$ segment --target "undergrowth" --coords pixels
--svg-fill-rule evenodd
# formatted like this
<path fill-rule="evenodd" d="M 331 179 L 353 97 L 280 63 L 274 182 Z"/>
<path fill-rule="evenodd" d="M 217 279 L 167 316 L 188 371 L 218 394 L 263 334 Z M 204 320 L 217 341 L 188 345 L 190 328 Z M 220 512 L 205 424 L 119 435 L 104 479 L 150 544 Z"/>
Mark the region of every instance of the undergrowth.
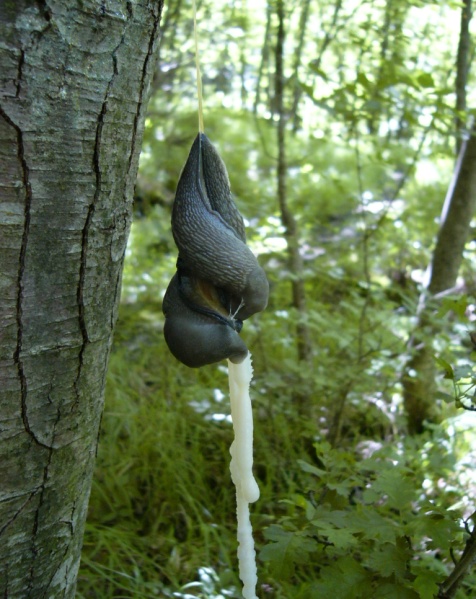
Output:
<path fill-rule="evenodd" d="M 326 597 L 356 599 L 369 596 L 431 599 L 452 567 L 451 555 L 459 556 L 467 536 L 464 526 L 472 501 L 464 496 L 467 488 L 459 482 L 456 440 L 439 427 L 419 441 L 372 440 L 355 431 L 350 447 L 333 448 L 325 439 L 326 412 L 305 404 L 296 394 L 300 382 L 296 373 L 266 376 L 259 349 L 255 348 L 256 377 L 253 383 L 255 423 L 255 471 L 262 495 L 251 511 L 259 557 L 260 597 L 287 599 Z M 104 416 L 78 586 L 78 598 L 157 597 L 216 599 L 241 597 L 237 578 L 235 500 L 228 468 L 232 429 L 229 417 L 226 368 L 221 365 L 191 371 L 175 363 L 167 353 L 159 325 L 137 307 L 123 307 L 110 363 Z M 469 597 L 476 588 L 476 579 L 469 576 L 457 597 Z"/>
<path fill-rule="evenodd" d="M 295 360 L 295 329 L 299 316 L 290 306 L 288 278 L 283 277 L 279 255 L 270 255 L 267 271 L 272 289 L 268 310 L 245 323 L 243 334 L 252 353 L 255 370 L 252 392 L 255 426 L 254 469 L 262 496 L 250 509 L 258 555 L 259 595 L 260 599 L 358 599 L 364 597 L 395 599 L 432 599 L 459 559 L 472 529 L 476 481 L 471 469 L 475 458 L 471 437 L 473 413 L 467 413 L 466 430 L 458 423 L 453 387 L 472 394 L 467 351 L 458 344 L 464 313 L 454 322 L 455 310 L 437 315 L 442 333 L 437 340 L 437 353 L 446 381 L 439 377 L 442 422 L 416 438 L 405 436 L 399 377 L 405 358 L 404 344 L 418 300 L 415 292 L 395 299 L 385 281 L 368 288 L 357 283 L 349 264 L 347 270 L 331 268 L 308 275 L 308 309 L 305 323 L 318 345 L 313 366 Z M 192 370 L 177 363 L 169 353 L 163 339 L 160 295 L 174 270 L 175 250 L 167 244 L 167 211 L 159 205 L 147 217 L 134 222 L 124 274 L 123 297 L 108 374 L 106 400 L 77 591 L 78 599 L 146 598 L 205 599 L 241 598 L 241 585 L 237 575 L 235 499 L 229 471 L 229 449 L 233 435 L 229 414 L 227 373 L 225 363 Z M 467 575 L 455 598 L 476 596 L 476 577 Z M 465 372 L 457 365 L 463 359 Z"/>

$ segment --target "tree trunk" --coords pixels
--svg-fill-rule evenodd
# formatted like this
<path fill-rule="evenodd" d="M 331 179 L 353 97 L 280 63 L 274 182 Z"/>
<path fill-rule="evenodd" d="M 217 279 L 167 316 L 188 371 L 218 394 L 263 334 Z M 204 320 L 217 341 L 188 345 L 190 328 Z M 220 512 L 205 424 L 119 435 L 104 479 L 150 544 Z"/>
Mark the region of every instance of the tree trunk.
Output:
<path fill-rule="evenodd" d="M 463 251 L 470 229 L 470 222 L 476 210 L 476 128 L 472 123 L 469 139 L 461 140 L 463 126 L 462 113 L 466 108 L 466 87 L 468 71 L 469 39 L 469 23 L 471 19 L 471 0 L 464 0 L 462 6 L 460 34 L 456 63 L 457 71 L 455 86 L 456 96 L 456 115 L 458 156 L 454 174 L 443 207 L 440 227 L 431 263 L 427 275 L 427 286 L 420 299 L 418 322 L 409 344 L 409 348 L 412 354 L 404 368 L 402 379 L 404 405 L 407 417 L 409 432 L 413 434 L 423 432 L 425 420 L 436 421 L 439 416 L 435 400 L 435 367 L 432 346 L 432 338 L 435 333 L 435 327 L 431 321 L 427 305 L 427 298 L 454 287 L 463 257 Z"/>
<path fill-rule="evenodd" d="M 284 226 L 288 252 L 288 260 L 289 270 L 293 277 L 291 282 L 292 290 L 292 305 L 297 310 L 300 320 L 297 325 L 296 329 L 297 349 L 299 361 L 312 361 L 312 342 L 308 326 L 304 322 L 307 312 L 305 291 L 303 275 L 303 263 L 299 249 L 299 236 L 297 222 L 288 204 L 286 182 L 287 170 L 285 148 L 285 130 L 286 118 L 284 108 L 284 71 L 283 67 L 285 30 L 284 25 L 285 21 L 283 0 L 278 0 L 277 6 L 278 26 L 276 49 L 275 99 L 278 116 L 277 138 L 278 144 L 277 181 L 277 192 L 282 222 Z"/>
<path fill-rule="evenodd" d="M 446 198 L 442 213 L 441 224 L 432 260 L 429 292 L 434 295 L 454 286 L 463 257 L 463 252 L 470 229 L 471 220 L 476 210 L 476 126 L 473 125 L 470 137 L 463 141 L 455 170 L 455 174 Z"/>
<path fill-rule="evenodd" d="M 105 376 L 120 291 L 122 266 L 131 218 L 131 208 L 150 80 L 154 69 L 162 1 L 18 0 L 0 4 L 0 331 L 0 541 L 0 595 L 5 598 L 74 597 L 79 560 L 103 402 Z"/>
<path fill-rule="evenodd" d="M 430 270 L 428 289 L 430 297 L 455 286 L 457 276 L 463 257 L 464 246 L 469 234 L 471 220 L 476 210 L 476 129 L 473 125 L 471 137 L 463 142 L 452 182 L 449 189 L 442 213 L 441 224 L 437 239 Z M 402 381 L 403 387 L 405 409 L 407 416 L 409 430 L 412 434 L 422 432 L 425 420 L 437 420 L 436 404 L 434 399 L 435 383 L 435 368 L 431 340 L 435 331 L 430 321 L 425 299 L 410 348 L 413 354 L 406 366 Z"/>
<path fill-rule="evenodd" d="M 455 84 L 456 100 L 456 106 L 455 104 L 456 114 L 455 122 L 456 128 L 456 153 L 458 156 L 463 140 L 463 135 L 467 124 L 465 112 L 467 107 L 466 104 L 466 92 L 469 69 L 471 49 L 471 37 L 469 27 L 472 16 L 472 0 L 463 0 L 461 15 L 460 33 L 459 40 L 456 63 L 456 80 Z"/>

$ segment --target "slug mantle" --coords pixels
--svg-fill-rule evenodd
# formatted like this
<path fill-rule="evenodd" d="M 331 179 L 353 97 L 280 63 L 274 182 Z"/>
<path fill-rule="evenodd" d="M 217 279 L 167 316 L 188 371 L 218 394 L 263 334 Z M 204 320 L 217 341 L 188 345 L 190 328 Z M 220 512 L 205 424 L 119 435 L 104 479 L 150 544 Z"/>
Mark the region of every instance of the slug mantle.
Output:
<path fill-rule="evenodd" d="M 204 133 L 199 133 L 194 141 L 178 182 L 172 215 L 172 232 L 179 251 L 177 270 L 168 287 L 163 302 L 163 310 L 165 317 L 164 335 L 170 351 L 180 361 L 190 367 L 197 367 L 227 359 L 234 363 L 241 363 L 248 354 L 247 347 L 239 335 L 243 321 L 266 307 L 269 293 L 269 286 L 264 272 L 251 250 L 247 247 L 243 219 L 233 201 L 226 167 L 211 142 Z"/>

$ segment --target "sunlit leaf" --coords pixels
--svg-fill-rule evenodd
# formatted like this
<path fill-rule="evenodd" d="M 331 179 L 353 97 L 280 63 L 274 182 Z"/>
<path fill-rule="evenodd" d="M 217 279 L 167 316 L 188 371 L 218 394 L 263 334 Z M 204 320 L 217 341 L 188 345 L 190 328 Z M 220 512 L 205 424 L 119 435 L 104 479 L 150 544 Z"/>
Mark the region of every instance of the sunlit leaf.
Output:
<path fill-rule="evenodd" d="M 438 366 L 444 370 L 444 378 L 447 379 L 454 379 L 454 372 L 452 366 L 447 361 L 442 358 L 438 356 L 435 356 L 435 360 Z"/>

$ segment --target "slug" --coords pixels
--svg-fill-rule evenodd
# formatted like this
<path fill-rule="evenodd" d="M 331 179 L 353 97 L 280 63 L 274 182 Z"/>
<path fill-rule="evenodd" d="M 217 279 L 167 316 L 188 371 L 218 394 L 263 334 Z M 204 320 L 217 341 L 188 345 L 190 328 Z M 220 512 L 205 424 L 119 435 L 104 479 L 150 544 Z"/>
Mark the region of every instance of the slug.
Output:
<path fill-rule="evenodd" d="M 186 366 L 197 367 L 227 358 L 234 363 L 241 363 L 248 354 L 247 346 L 239 336 L 243 321 L 267 306 L 269 288 L 265 273 L 246 244 L 243 220 L 233 201 L 226 167 L 214 147 L 204 133 L 199 133 L 193 144 L 178 183 L 172 214 L 172 233 L 179 252 L 177 270 L 168 287 L 163 302 L 163 310 L 165 317 L 164 336 L 173 355 Z"/>

